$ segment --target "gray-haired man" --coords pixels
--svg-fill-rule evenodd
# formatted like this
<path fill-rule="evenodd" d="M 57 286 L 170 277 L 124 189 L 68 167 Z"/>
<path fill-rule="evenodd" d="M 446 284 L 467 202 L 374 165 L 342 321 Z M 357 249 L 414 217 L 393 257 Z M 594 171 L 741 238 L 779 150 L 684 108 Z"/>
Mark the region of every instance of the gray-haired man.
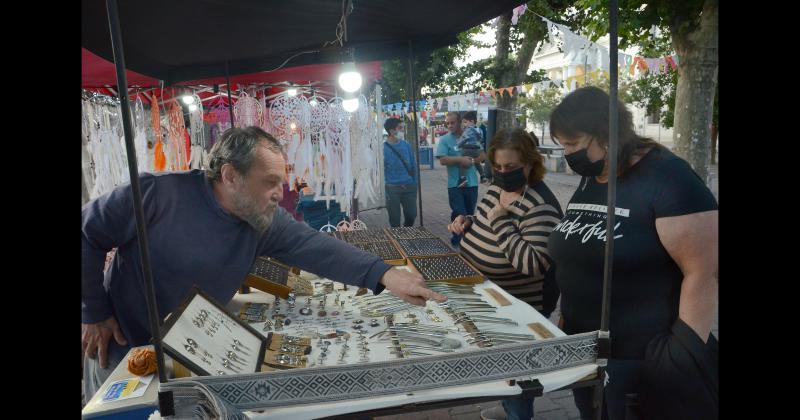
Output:
<path fill-rule="evenodd" d="M 159 314 L 162 318 L 175 309 L 195 284 L 220 302 L 228 302 L 238 289 L 257 256 L 266 255 L 334 280 L 371 289 L 377 294 L 387 287 L 397 296 L 413 304 L 424 305 L 427 299 L 445 300 L 446 298 L 427 289 L 421 276 L 406 271 L 393 269 L 376 257 L 294 221 L 277 203 L 282 199 L 286 164 L 279 144 L 271 135 L 256 127 L 228 129 L 211 150 L 209 169 L 157 174 L 141 174 L 140 179 Z M 85 352 L 84 383 L 87 400 L 95 393 L 130 347 L 147 344 L 151 337 L 142 287 L 143 282 L 130 185 L 124 185 L 82 207 L 82 342 Z M 107 273 L 103 274 L 105 254 L 114 247 L 119 248 Z"/>

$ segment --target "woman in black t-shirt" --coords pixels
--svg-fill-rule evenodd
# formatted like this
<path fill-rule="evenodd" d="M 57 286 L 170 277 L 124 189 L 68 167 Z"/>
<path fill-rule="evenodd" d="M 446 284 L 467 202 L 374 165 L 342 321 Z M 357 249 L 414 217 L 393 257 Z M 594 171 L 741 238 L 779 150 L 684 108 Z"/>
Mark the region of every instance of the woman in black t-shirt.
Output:
<path fill-rule="evenodd" d="M 605 389 L 605 408 L 610 419 L 624 419 L 626 394 L 646 394 L 645 389 L 667 385 L 669 381 L 649 375 L 658 358 L 663 358 L 664 348 L 687 339 L 676 335 L 686 333 L 705 351 L 716 347 L 716 339 L 710 335 L 717 301 L 718 221 L 717 203 L 711 192 L 686 162 L 653 140 L 638 136 L 634 131 L 631 113 L 619 102 L 619 144 L 610 317 L 611 354 L 607 368 L 609 382 Z M 556 280 L 561 292 L 561 309 L 564 332 L 571 334 L 599 330 L 602 304 L 607 207 L 609 120 L 609 96 L 597 87 L 585 87 L 566 96 L 551 114 L 551 136 L 562 143 L 568 166 L 583 177 L 568 205 L 564 217 L 551 233 L 548 248 L 556 266 Z M 699 392 L 686 398 L 698 398 L 693 402 L 683 402 L 691 419 L 715 409 Z M 583 418 L 591 418 L 591 395 L 586 389 L 573 392 Z M 663 395 L 683 391 L 661 388 Z M 667 374 L 683 374 L 680 369 L 671 369 Z"/>

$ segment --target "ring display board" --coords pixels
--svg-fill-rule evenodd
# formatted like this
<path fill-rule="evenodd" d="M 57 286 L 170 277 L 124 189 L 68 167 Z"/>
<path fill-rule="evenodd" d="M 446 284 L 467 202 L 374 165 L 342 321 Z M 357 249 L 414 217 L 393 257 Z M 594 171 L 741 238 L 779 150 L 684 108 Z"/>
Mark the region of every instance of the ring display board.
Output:
<path fill-rule="evenodd" d="M 260 371 L 267 345 L 265 337 L 230 313 L 219 303 L 195 286 L 179 308 L 172 313 L 163 328 L 162 342 L 166 353 L 195 373 L 201 375 L 225 375 L 240 374 Z"/>
<path fill-rule="evenodd" d="M 483 275 L 467 261 L 459 255 L 442 255 L 438 256 L 429 256 L 408 258 L 409 264 L 415 271 L 422 275 L 426 282 L 444 282 L 460 284 L 478 284 L 484 281 Z"/>

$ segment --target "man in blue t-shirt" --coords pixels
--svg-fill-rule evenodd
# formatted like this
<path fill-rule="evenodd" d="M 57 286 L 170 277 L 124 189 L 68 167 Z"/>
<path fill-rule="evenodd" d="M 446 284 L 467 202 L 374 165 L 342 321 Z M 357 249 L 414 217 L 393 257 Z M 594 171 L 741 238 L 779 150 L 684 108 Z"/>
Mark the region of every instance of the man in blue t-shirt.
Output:
<path fill-rule="evenodd" d="M 159 320 L 176 309 L 194 285 L 225 305 L 234 296 L 258 256 L 269 256 L 288 264 L 333 280 L 371 289 L 377 294 L 387 287 L 396 296 L 411 303 L 424 306 L 427 299 L 445 300 L 447 298 L 426 288 L 424 279 L 418 274 L 392 268 L 377 257 L 295 221 L 277 204 L 282 200 L 286 164 L 279 141 L 258 127 L 228 129 L 211 149 L 209 169 L 140 175 L 142 204 L 149 240 L 149 252 Z M 147 345 L 152 337 L 144 295 L 143 280 L 131 185 L 126 184 L 82 206 L 82 344 L 84 351 L 84 383 L 86 399 L 91 398 L 132 346 Z M 104 274 L 105 255 L 114 247 L 118 250 Z"/>
<path fill-rule="evenodd" d="M 485 161 L 485 153 L 481 152 L 478 158 L 464 157 L 457 144 L 458 138 L 462 135 L 461 116 L 456 112 L 449 112 L 445 120 L 449 133 L 439 139 L 435 155 L 443 166 L 447 166 L 448 174 L 448 195 L 451 212 L 451 221 L 460 215 L 473 215 L 476 207 L 478 191 L 478 180 L 476 171 L 470 169 L 466 174 L 466 184 L 459 187 L 459 168 L 470 168 L 477 162 Z M 454 233 L 451 239 L 451 244 L 455 247 L 459 246 L 461 236 Z"/>
<path fill-rule="evenodd" d="M 404 140 L 404 124 L 398 118 L 388 118 L 383 125 L 389 137 L 384 144 L 384 170 L 386 197 L 386 206 L 389 217 L 390 227 L 399 227 L 401 207 L 404 216 L 403 221 L 403 226 L 413 226 L 417 213 L 416 209 L 417 195 L 416 172 L 417 165 L 410 144 Z"/>

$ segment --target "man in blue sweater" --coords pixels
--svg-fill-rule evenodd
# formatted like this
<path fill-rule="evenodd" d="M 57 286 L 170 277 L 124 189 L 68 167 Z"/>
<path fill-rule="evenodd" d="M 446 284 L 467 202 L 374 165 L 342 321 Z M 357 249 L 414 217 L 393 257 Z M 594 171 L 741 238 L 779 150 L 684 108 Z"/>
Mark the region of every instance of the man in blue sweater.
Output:
<path fill-rule="evenodd" d="M 447 298 L 427 289 L 421 275 L 392 268 L 374 256 L 296 222 L 277 204 L 282 198 L 286 164 L 279 143 L 257 126 L 227 130 L 211 150 L 209 169 L 157 174 L 141 174 L 140 180 L 159 318 L 163 318 L 177 307 L 194 284 L 220 302 L 226 303 L 234 296 L 257 256 L 268 256 L 333 280 L 371 289 L 376 294 L 388 287 L 395 296 L 421 306 L 429 299 L 442 301 Z M 126 184 L 82 207 L 82 342 L 84 349 L 84 386 L 87 399 L 93 395 L 131 347 L 148 344 L 151 338 L 143 287 L 143 281 L 131 186 Z M 115 247 L 117 251 L 107 271 L 103 272 L 106 253 Z"/>

